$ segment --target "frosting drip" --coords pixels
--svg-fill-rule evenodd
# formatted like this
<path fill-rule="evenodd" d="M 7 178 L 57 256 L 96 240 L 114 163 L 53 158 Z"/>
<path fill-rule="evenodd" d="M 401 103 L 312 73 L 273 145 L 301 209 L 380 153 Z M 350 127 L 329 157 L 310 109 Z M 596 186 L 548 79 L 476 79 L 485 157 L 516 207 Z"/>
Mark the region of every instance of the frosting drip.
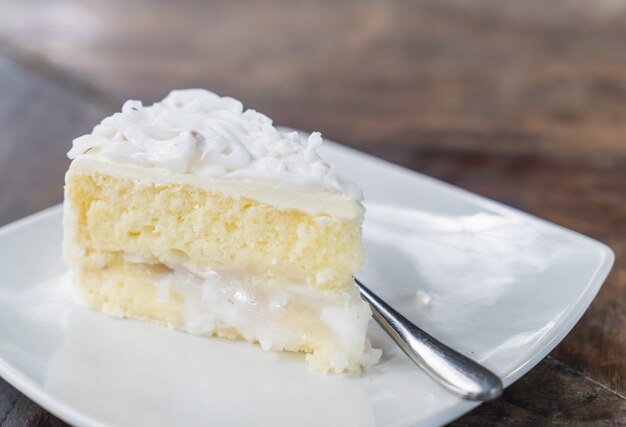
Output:
<path fill-rule="evenodd" d="M 148 167 L 164 168 L 176 173 L 189 174 L 214 178 L 262 180 L 271 182 L 291 184 L 299 187 L 345 193 L 357 199 L 361 199 L 360 189 L 353 184 L 342 180 L 336 173 L 333 166 L 323 161 L 316 149 L 323 141 L 319 132 L 314 132 L 307 138 L 302 138 L 298 132 L 281 132 L 274 127 L 270 118 L 251 109 L 244 110 L 241 102 L 229 97 L 221 97 L 209 91 L 200 89 L 174 90 L 161 101 L 149 106 L 143 106 L 142 101 L 130 100 L 123 105 L 122 111 L 106 118 L 94 128 L 92 133 L 75 139 L 68 155 L 72 159 L 92 149 L 97 149 L 100 154 L 114 161 Z"/>

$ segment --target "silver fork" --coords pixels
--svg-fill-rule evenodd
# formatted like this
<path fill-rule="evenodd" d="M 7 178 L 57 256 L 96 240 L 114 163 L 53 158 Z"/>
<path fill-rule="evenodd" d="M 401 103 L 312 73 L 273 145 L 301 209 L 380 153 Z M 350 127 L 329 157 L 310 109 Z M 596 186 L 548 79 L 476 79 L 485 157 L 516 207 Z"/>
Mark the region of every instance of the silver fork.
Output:
<path fill-rule="evenodd" d="M 447 389 L 468 400 L 487 401 L 495 399 L 502 394 L 503 386 L 499 377 L 483 366 L 445 345 L 425 332 L 407 319 L 386 303 L 359 281 L 355 278 L 356 284 L 360 291 L 362 296 L 371 306 L 374 318 L 377 322 L 412 361 L 422 368 L 429 375 Z"/>

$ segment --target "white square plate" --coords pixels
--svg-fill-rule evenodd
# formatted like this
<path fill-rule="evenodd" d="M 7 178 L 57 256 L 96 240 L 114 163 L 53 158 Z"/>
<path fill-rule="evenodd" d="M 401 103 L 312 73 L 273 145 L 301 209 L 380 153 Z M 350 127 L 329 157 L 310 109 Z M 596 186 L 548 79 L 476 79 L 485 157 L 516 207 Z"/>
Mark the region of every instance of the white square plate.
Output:
<path fill-rule="evenodd" d="M 0 229 L 0 375 L 49 411 L 75 425 L 158 426 L 244 425 L 303 426 L 381 426 L 438 425 L 454 419 L 477 405 L 449 394 L 413 365 L 374 323 L 370 328 L 371 340 L 385 352 L 380 364 L 359 377 L 310 374 L 300 354 L 269 353 L 246 343 L 198 337 L 139 322 L 115 319 L 75 305 L 68 296 L 64 265 L 61 256 L 62 208 L 57 206 Z M 402 313 L 442 341 L 490 368 L 508 385 L 528 371 L 562 340 L 589 306 L 613 264 L 612 250 L 597 241 L 451 186 L 330 142 L 322 150 L 322 154 L 365 190 L 367 212 L 363 236 L 369 258 L 359 277 Z M 419 307 L 415 291 L 421 290 L 431 297 L 430 304 Z"/>

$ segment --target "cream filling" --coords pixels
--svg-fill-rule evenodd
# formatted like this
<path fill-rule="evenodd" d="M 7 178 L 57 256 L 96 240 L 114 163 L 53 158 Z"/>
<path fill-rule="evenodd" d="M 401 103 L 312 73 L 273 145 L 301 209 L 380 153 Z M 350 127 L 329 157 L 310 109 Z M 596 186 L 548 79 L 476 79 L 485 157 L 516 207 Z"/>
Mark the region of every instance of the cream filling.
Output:
<path fill-rule="evenodd" d="M 362 220 L 364 209 L 359 200 L 345 194 L 321 190 L 307 189 L 283 183 L 273 183 L 260 180 L 209 178 L 191 174 L 175 173 L 166 169 L 155 167 L 148 168 L 131 164 L 116 162 L 98 154 L 96 150 L 76 157 L 71 164 L 68 174 L 96 172 L 145 184 L 166 185 L 170 184 L 191 185 L 207 191 L 218 192 L 233 197 L 244 197 L 284 209 L 296 209 L 312 215 L 323 214 L 342 219 Z"/>
<path fill-rule="evenodd" d="M 375 364 L 381 355 L 380 350 L 372 349 L 366 335 L 371 312 L 369 306 L 361 298 L 355 286 L 340 292 L 323 291 L 304 284 L 273 284 L 259 281 L 243 272 L 217 271 L 212 270 L 198 271 L 182 266 L 169 266 L 170 270 L 153 283 L 157 290 L 157 298 L 162 302 L 170 301 L 172 291 L 184 299 L 184 324 L 176 326 L 181 330 L 200 335 L 211 335 L 221 331 L 233 329 L 245 340 L 259 343 L 264 350 L 274 351 L 293 350 L 309 343 L 319 355 L 313 357 L 321 360 L 308 360 L 319 369 L 341 372 Z M 141 258 L 124 256 L 126 262 L 143 263 Z"/>

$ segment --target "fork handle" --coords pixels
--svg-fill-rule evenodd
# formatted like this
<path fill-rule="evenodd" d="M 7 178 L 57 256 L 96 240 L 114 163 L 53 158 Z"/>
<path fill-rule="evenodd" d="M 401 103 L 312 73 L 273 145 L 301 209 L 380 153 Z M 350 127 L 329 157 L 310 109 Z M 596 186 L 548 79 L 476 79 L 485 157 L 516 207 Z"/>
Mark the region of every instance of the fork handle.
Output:
<path fill-rule="evenodd" d="M 412 361 L 422 368 L 429 375 L 447 389 L 468 400 L 485 401 L 493 400 L 501 395 L 503 388 L 500 378 L 489 370 L 476 362 L 445 345 L 418 327 L 391 307 L 355 278 L 355 282 L 363 297 L 371 306 L 374 318 L 377 322 Z"/>

